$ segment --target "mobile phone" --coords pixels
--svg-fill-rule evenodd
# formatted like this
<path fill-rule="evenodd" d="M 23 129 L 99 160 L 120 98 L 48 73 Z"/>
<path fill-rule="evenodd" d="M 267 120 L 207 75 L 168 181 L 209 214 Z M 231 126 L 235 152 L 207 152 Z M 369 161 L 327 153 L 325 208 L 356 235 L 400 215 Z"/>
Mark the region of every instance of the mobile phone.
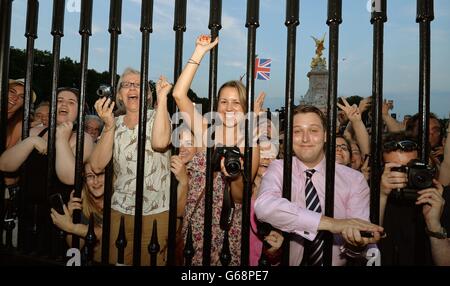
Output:
<path fill-rule="evenodd" d="M 374 236 L 373 232 L 367 231 L 360 231 L 360 233 L 361 237 L 370 238 L 374 237 Z M 385 236 L 387 235 L 383 232 L 380 233 L 381 238 L 387 237 Z"/>
<path fill-rule="evenodd" d="M 49 199 L 50 207 L 56 210 L 59 214 L 64 215 L 64 202 L 60 193 L 56 193 L 51 195 L 50 194 Z"/>

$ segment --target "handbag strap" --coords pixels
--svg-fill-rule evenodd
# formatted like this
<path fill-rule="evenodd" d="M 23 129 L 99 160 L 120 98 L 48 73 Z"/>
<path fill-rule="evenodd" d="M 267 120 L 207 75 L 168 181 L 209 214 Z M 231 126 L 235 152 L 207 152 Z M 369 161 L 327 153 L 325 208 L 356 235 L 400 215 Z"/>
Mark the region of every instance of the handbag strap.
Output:
<path fill-rule="evenodd" d="M 192 217 L 194 214 L 201 200 L 202 199 L 205 192 L 206 188 L 204 188 L 196 201 L 195 205 L 194 206 L 193 210 L 191 214 L 191 217 L 186 221 L 190 222 L 187 224 L 191 224 L 191 221 Z"/>

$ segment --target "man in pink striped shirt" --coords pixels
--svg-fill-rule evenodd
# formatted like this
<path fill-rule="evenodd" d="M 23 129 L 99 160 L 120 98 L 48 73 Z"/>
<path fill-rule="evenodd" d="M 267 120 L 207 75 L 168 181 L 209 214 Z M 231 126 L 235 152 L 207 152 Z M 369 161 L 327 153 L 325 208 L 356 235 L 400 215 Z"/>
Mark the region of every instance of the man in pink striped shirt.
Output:
<path fill-rule="evenodd" d="M 306 177 L 306 170 L 314 172 L 311 179 L 320 201 L 321 210 L 325 210 L 325 178 L 326 168 L 324 148 L 326 137 L 326 120 L 324 114 L 318 109 L 312 106 L 300 106 L 294 111 L 293 128 L 293 150 L 294 154 L 292 166 L 292 190 L 291 201 L 282 197 L 283 175 L 283 160 L 276 160 L 271 164 L 263 178 L 259 194 L 255 204 L 255 212 L 259 220 L 270 223 L 274 227 L 292 234 L 290 245 L 290 265 L 300 265 L 304 256 L 305 249 L 304 245 L 314 241 L 319 231 L 328 231 L 334 234 L 332 265 L 345 265 L 347 261 L 347 256 L 353 256 L 358 253 L 362 254 L 369 244 L 377 243 L 381 237 L 382 227 L 369 222 L 369 186 L 361 173 L 345 166 L 336 164 L 335 169 L 335 181 L 334 218 L 328 217 L 319 212 L 308 209 L 306 205 L 305 192 L 305 187 L 308 183 Z M 361 236 L 360 231 L 372 232 L 373 237 L 369 238 Z"/>

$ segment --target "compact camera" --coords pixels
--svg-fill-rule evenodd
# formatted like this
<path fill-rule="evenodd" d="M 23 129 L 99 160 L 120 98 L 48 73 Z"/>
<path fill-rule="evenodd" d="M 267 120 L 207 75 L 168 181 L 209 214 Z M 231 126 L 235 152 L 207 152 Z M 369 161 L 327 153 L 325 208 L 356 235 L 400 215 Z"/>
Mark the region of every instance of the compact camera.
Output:
<path fill-rule="evenodd" d="M 111 86 L 110 85 L 106 85 L 102 84 L 103 85 L 100 85 L 96 92 L 99 97 L 105 97 L 112 98 L 113 94 L 113 90 Z"/>
<path fill-rule="evenodd" d="M 236 146 L 232 147 L 216 147 L 215 152 L 213 158 L 214 165 L 215 167 L 215 171 L 220 171 L 220 162 L 223 157 L 224 161 L 225 168 L 228 174 L 233 178 L 239 175 L 241 171 L 241 164 L 240 159 L 243 158 L 242 154 L 240 153 L 240 149 Z"/>
<path fill-rule="evenodd" d="M 391 168 L 391 171 L 394 171 L 406 173 L 408 179 L 407 186 L 397 192 L 393 192 L 400 198 L 414 200 L 418 198 L 417 192 L 423 189 L 429 188 L 433 186 L 433 180 L 436 173 L 436 169 L 424 163 L 417 159 L 413 159 L 405 166 L 395 167 Z"/>

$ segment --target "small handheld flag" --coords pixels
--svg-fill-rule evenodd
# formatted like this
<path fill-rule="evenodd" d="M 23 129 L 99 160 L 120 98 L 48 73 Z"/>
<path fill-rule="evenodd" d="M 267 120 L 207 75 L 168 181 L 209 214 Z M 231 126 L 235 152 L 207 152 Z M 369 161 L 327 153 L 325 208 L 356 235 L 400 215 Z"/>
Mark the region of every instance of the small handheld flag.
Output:
<path fill-rule="evenodd" d="M 269 80 L 270 78 L 270 72 L 272 59 L 266 59 L 256 58 L 255 61 L 255 79 L 262 80 Z"/>

